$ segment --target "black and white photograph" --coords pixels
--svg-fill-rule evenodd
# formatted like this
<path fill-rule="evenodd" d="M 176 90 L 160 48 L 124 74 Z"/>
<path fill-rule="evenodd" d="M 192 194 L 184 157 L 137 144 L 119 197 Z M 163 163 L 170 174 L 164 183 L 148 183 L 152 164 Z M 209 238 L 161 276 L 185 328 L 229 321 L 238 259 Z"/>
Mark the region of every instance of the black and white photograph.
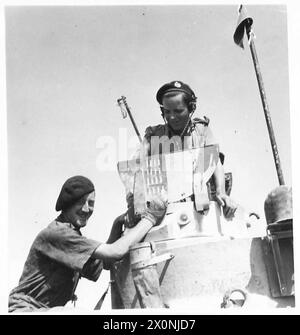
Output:
<path fill-rule="evenodd" d="M 1 147 L 1 179 L 7 194 L 7 208 L 2 204 L 6 217 L 2 223 L 2 256 L 6 268 L 1 291 L 1 312 L 5 314 L 112 314 L 116 313 L 199 314 L 295 314 L 298 306 L 296 276 L 297 250 L 293 223 L 297 174 L 292 167 L 297 144 L 292 137 L 294 107 L 290 99 L 295 93 L 290 24 L 292 16 L 289 4 L 246 4 L 158 3 L 96 3 L 88 4 L 3 4 L 4 51 L 3 96 L 5 103 L 1 111 L 1 135 L 5 140 Z"/>

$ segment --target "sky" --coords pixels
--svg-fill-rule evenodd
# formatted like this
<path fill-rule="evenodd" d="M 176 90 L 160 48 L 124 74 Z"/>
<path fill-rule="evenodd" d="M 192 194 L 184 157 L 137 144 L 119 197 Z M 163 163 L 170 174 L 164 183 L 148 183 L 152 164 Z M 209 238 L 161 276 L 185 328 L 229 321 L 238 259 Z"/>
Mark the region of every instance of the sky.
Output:
<path fill-rule="evenodd" d="M 89 177 L 95 184 L 96 200 L 94 213 L 83 233 L 87 236 L 103 242 L 107 239 L 113 220 L 126 209 L 124 188 L 117 173 L 116 164 L 132 152 L 137 139 L 129 119 L 123 119 L 116 100 L 124 94 L 142 135 L 147 126 L 162 123 L 159 107 L 155 99 L 156 91 L 166 82 L 180 80 L 190 85 L 198 98 L 195 116 L 208 116 L 212 130 L 225 154 L 225 170 L 233 174 L 232 197 L 241 205 L 264 216 L 263 203 L 268 193 L 278 185 L 277 176 L 250 51 L 246 41 L 244 51 L 233 43 L 233 34 L 237 20 L 237 5 L 119 6 L 46 6 L 28 7 L 14 6 L 5 8 L 6 103 L 8 170 L 8 202 L 7 251 L 9 255 L 7 286 L 8 291 L 17 285 L 30 246 L 36 234 L 56 217 L 55 203 L 63 182 L 71 176 L 80 174 Z M 287 10 L 286 5 L 247 5 L 246 9 L 254 21 L 255 42 L 286 185 L 292 185 L 291 159 L 292 153 L 290 136 L 291 128 L 289 95 L 290 91 Z M 79 306 L 93 308 L 108 284 L 109 273 L 105 271 L 96 284 L 82 279 L 78 287 Z M 109 161 L 104 167 L 102 159 L 105 155 Z"/>

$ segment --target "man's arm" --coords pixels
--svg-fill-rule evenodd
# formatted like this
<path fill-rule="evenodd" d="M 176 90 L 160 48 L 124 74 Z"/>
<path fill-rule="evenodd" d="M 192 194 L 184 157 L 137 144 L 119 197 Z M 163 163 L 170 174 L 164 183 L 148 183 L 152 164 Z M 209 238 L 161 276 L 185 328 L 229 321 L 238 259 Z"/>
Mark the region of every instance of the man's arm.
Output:
<path fill-rule="evenodd" d="M 135 244 L 139 242 L 147 233 L 153 226 L 152 222 L 145 218 L 144 218 L 135 226 L 127 231 L 126 234 L 121 237 L 117 240 L 111 244 L 106 243 L 102 244 L 96 249 L 92 255 L 93 258 L 104 259 L 112 259 L 116 260 L 120 259 L 128 252 L 130 247 Z"/>
<path fill-rule="evenodd" d="M 225 176 L 223 167 L 219 158 L 215 171 L 214 172 L 214 176 L 216 188 L 216 194 L 224 194 L 225 192 Z"/>
<path fill-rule="evenodd" d="M 237 208 L 237 206 L 233 200 L 226 194 L 225 189 L 225 175 L 223 167 L 221 163 L 220 158 L 214 173 L 214 177 L 216 186 L 216 200 L 221 207 L 223 208 L 223 213 L 226 219 L 232 219 Z"/>
<path fill-rule="evenodd" d="M 152 227 L 160 223 L 164 216 L 167 208 L 167 203 L 166 194 L 161 194 L 153 197 L 147 201 L 145 210 L 141 215 L 141 220 L 132 228 L 127 230 L 126 234 L 110 244 L 106 243 L 100 245 L 94 252 L 91 257 L 106 260 L 116 260 L 120 259 L 128 252 L 130 247 L 135 244 L 139 242 L 147 233 Z M 110 236 L 109 241 L 111 241 L 115 238 Z M 118 220 L 114 222 L 118 226 Z"/>

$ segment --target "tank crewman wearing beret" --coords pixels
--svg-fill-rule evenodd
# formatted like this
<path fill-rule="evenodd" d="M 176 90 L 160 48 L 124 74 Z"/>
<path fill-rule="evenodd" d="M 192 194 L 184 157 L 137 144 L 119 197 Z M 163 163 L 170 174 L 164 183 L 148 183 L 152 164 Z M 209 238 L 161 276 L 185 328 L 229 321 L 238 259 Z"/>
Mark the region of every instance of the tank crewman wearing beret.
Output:
<path fill-rule="evenodd" d="M 121 236 L 123 220 L 116 219 L 112 227 L 108 241 L 104 243 L 82 236 L 81 228 L 85 227 L 93 212 L 95 199 L 95 191 L 93 183 L 87 178 L 82 176 L 75 176 L 68 179 L 63 185 L 56 203 L 56 210 L 61 212 L 59 216 L 37 235 L 29 251 L 18 286 L 10 292 L 8 306 L 10 312 L 46 311 L 59 306 L 63 306 L 68 302 L 74 300 L 74 294 L 79 278 L 84 277 L 90 280 L 96 281 L 106 264 L 122 258 L 128 251 L 130 246 L 140 241 L 152 227 L 160 223 L 165 213 L 166 207 L 166 200 L 161 196 L 149 199 L 148 206 L 142 214 L 140 220 L 136 226 L 128 230 L 126 235 Z"/>
<path fill-rule="evenodd" d="M 180 81 L 173 81 L 162 86 L 157 92 L 156 97 L 161 109 L 161 114 L 164 120 L 164 124 L 159 125 L 146 128 L 143 144 L 146 155 L 152 155 L 161 153 L 164 147 L 162 139 L 172 139 L 171 144 L 168 149 L 170 152 L 185 149 L 207 145 L 217 144 L 211 131 L 209 125 L 209 119 L 205 117 L 191 119 L 196 107 L 196 103 L 197 97 L 191 88 L 186 84 Z M 237 206 L 233 200 L 225 193 L 225 180 L 223 167 L 219 158 L 213 177 L 216 185 L 216 200 L 223 209 L 224 217 L 228 219 L 232 218 L 236 210 Z M 155 137 L 159 144 L 156 144 Z"/>

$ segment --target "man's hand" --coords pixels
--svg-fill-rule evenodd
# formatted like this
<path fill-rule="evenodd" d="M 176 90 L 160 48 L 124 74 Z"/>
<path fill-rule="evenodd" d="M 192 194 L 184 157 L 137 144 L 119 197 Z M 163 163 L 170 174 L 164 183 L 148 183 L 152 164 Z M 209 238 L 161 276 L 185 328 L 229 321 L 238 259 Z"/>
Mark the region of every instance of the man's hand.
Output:
<path fill-rule="evenodd" d="M 145 211 L 141 214 L 141 218 L 145 218 L 149 220 L 152 224 L 154 226 L 160 224 L 166 212 L 168 201 L 167 202 L 167 197 L 165 192 L 162 192 L 158 195 L 156 195 L 151 197 L 147 199 L 146 203 L 146 207 Z"/>
<path fill-rule="evenodd" d="M 232 198 L 231 198 L 227 195 L 223 193 L 221 194 L 216 194 L 216 200 L 218 203 L 223 209 L 223 213 L 224 217 L 228 220 L 232 220 L 234 216 L 235 212 L 237 208 L 237 205 Z"/>

